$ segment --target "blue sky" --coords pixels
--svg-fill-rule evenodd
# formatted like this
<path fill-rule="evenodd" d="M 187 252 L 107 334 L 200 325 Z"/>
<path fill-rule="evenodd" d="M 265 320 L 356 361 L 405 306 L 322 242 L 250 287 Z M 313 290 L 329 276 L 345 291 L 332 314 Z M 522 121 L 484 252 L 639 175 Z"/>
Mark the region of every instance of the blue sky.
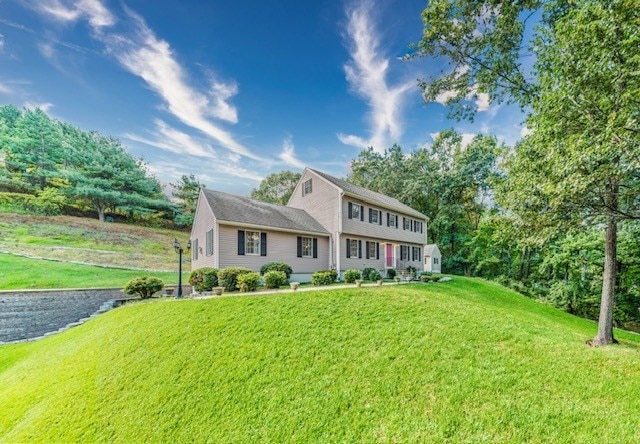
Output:
<path fill-rule="evenodd" d="M 419 41 L 422 30 L 420 15 L 426 4 L 425 0 L 347 1 L 224 1 L 0 0 L 0 104 L 43 108 L 49 115 L 76 125 L 85 130 L 96 130 L 119 138 L 133 155 L 143 158 L 154 175 L 164 182 L 174 182 L 183 174 L 194 174 L 210 188 L 246 195 L 265 175 L 285 169 L 300 170 L 307 165 L 341 177 L 348 173 L 349 163 L 367 145 L 381 151 L 397 142 L 408 152 L 432 142 L 434 134 L 451 127 L 466 135 L 481 132 L 495 135 L 511 145 L 520 137 L 523 117 L 514 107 L 493 104 L 483 95 L 473 99 L 479 111 L 474 123 L 447 120 L 447 109 L 439 102 L 424 104 L 415 80 L 448 68 L 435 59 L 400 60 L 410 43 Z"/>

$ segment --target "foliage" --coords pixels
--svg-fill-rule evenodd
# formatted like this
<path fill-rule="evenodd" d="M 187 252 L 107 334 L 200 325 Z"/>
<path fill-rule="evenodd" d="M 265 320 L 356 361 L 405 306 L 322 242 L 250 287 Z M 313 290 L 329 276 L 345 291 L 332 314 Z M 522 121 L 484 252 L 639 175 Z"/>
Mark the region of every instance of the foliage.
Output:
<path fill-rule="evenodd" d="M 43 190 L 36 191 L 36 195 L 18 193 L 0 192 L 0 209 L 5 212 L 12 212 L 37 215 L 56 215 L 60 214 L 65 204 L 65 197 L 60 195 L 56 188 L 48 187 Z"/>
<path fill-rule="evenodd" d="M 319 271 L 312 274 L 312 284 L 316 286 L 325 285 L 330 285 L 336 281 L 338 274 L 336 270 L 326 270 L 324 271 Z"/>
<path fill-rule="evenodd" d="M 260 283 L 260 277 L 259 273 L 255 272 L 249 272 L 247 273 L 239 274 L 237 277 L 237 288 L 242 292 L 251 292 L 256 291 Z"/>
<path fill-rule="evenodd" d="M 624 343 L 615 349 L 584 351 L 584 341 L 595 333 L 594 324 L 522 297 L 497 285 L 477 279 L 458 278 L 446 285 L 410 285 L 297 293 L 296 297 L 285 295 L 222 298 L 161 304 L 136 304 L 107 313 L 81 326 L 39 341 L 0 346 L 0 435 L 4 442 L 281 442 L 293 439 L 299 442 L 379 442 L 382 434 L 398 442 L 636 442 L 640 383 L 637 376 L 639 336 L 621 332 L 616 336 Z M 202 405 L 216 409 L 216 427 L 202 427 Z M 593 390 L 594 379 L 607 390 Z M 177 375 L 170 385 L 165 382 L 170 374 Z M 161 400 L 172 400 L 171 409 Z"/>
<path fill-rule="evenodd" d="M 145 276 L 143 277 L 138 277 L 131 280 L 124 286 L 123 291 L 129 295 L 139 295 L 142 299 L 149 298 L 155 293 L 161 290 L 164 286 L 164 282 L 160 279 L 156 277 Z"/>
<path fill-rule="evenodd" d="M 216 268 L 208 267 L 204 267 L 192 271 L 189 276 L 188 281 L 198 292 L 209 291 L 218 286 L 218 274 L 219 270 Z"/>
<path fill-rule="evenodd" d="M 272 270 L 267 272 L 262 275 L 264 280 L 266 288 L 279 288 L 279 287 L 287 284 L 288 279 L 286 274 L 282 271 Z"/>
<path fill-rule="evenodd" d="M 285 205 L 287 204 L 291 195 L 301 176 L 300 174 L 285 170 L 278 173 L 269 174 L 266 178 L 262 180 L 258 188 L 251 191 L 250 198 L 276 204 Z"/>
<path fill-rule="evenodd" d="M 178 183 L 172 184 L 173 188 L 172 194 L 174 198 L 178 199 L 181 208 L 177 212 L 174 221 L 177 226 L 192 226 L 200 190 L 206 186 L 199 182 L 195 175 L 191 174 L 192 175 L 183 175 Z"/>
<path fill-rule="evenodd" d="M 359 270 L 355 269 L 347 269 L 343 274 L 344 279 L 346 283 L 354 283 L 356 280 L 361 279 L 361 274 Z"/>
<path fill-rule="evenodd" d="M 283 271 L 286 275 L 286 279 L 289 279 L 292 273 L 292 267 L 284 262 L 276 261 L 268 262 L 261 266 L 260 270 L 260 274 L 263 275 L 270 271 Z"/>
<path fill-rule="evenodd" d="M 371 267 L 365 267 L 362 272 L 362 279 L 367 280 L 371 280 L 370 277 L 371 273 L 375 271 L 376 271 L 376 269 Z"/>
<path fill-rule="evenodd" d="M 387 269 L 386 274 L 388 279 L 393 279 L 396 277 L 396 273 L 397 274 L 395 269 Z"/>
<path fill-rule="evenodd" d="M 382 275 L 380 274 L 379 270 L 375 269 L 369 273 L 369 280 L 374 281 L 380 280 L 382 279 Z"/>
<path fill-rule="evenodd" d="M 238 288 L 238 277 L 243 274 L 251 273 L 251 270 L 243 267 L 227 267 L 229 268 L 222 269 L 218 272 L 218 276 L 219 286 L 225 287 L 225 291 L 236 291 Z"/>

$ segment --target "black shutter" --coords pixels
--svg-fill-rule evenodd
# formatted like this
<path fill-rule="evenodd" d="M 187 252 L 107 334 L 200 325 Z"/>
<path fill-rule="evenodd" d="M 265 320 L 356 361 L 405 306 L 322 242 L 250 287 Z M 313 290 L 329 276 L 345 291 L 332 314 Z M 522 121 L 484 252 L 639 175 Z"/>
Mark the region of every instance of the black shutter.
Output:
<path fill-rule="evenodd" d="M 376 259 L 380 259 L 380 243 L 376 242 Z"/>
<path fill-rule="evenodd" d="M 298 236 L 297 239 L 297 257 L 301 258 L 302 256 L 302 237 Z"/>
<path fill-rule="evenodd" d="M 360 214 L 361 218 L 360 216 L 361 221 L 364 221 L 364 208 L 361 204 L 360 206 Z"/>
<path fill-rule="evenodd" d="M 369 251 L 369 245 L 370 245 L 369 241 L 366 241 L 366 259 L 369 259 L 370 258 Z"/>
<path fill-rule="evenodd" d="M 318 258 L 318 242 L 317 238 L 313 238 L 313 258 Z"/>
<path fill-rule="evenodd" d="M 261 233 L 261 256 L 267 256 L 267 233 L 263 233 L 265 232 Z"/>
<path fill-rule="evenodd" d="M 351 202 L 349 202 L 348 205 L 348 218 L 351 219 L 352 219 L 352 208 L 353 206 Z"/>
<path fill-rule="evenodd" d="M 390 213 L 387 213 L 387 227 L 391 226 L 390 225 Z"/>
<path fill-rule="evenodd" d="M 400 228 L 399 227 L 399 217 L 396 213 L 396 229 Z"/>
<path fill-rule="evenodd" d="M 346 257 L 349 258 L 351 257 L 350 250 L 350 239 L 347 238 L 346 241 Z"/>
<path fill-rule="evenodd" d="M 414 227 L 414 222 L 412 219 L 410 222 L 411 231 L 413 232 L 414 230 L 415 232 Z"/>
<path fill-rule="evenodd" d="M 378 216 L 379 221 L 379 225 L 382 225 L 382 213 L 383 215 L 382 211 L 378 210 L 378 212 L 379 218 Z"/>
<path fill-rule="evenodd" d="M 362 258 L 362 242 L 360 239 L 358 242 L 358 258 Z"/>
<path fill-rule="evenodd" d="M 370 207 L 369 209 L 369 223 L 372 223 L 372 215 L 373 211 Z"/>
<path fill-rule="evenodd" d="M 407 218 L 403 217 L 403 230 L 406 230 L 406 219 Z"/>
<path fill-rule="evenodd" d="M 238 237 L 237 241 L 238 247 L 238 255 L 245 255 L 245 231 L 241 230 L 238 230 Z"/>

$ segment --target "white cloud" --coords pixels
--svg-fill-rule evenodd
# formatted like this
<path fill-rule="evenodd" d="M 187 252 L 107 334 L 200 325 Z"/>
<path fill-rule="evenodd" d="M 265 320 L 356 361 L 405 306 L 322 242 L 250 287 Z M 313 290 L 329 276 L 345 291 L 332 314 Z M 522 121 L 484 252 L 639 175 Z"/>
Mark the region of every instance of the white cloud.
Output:
<path fill-rule="evenodd" d="M 295 156 L 295 148 L 292 141 L 291 136 L 284 139 L 282 150 L 278 157 L 287 165 L 296 168 L 300 169 L 304 169 L 306 165 Z"/>
<path fill-rule="evenodd" d="M 40 102 L 26 101 L 23 103 L 23 107 L 27 108 L 32 110 L 39 109 L 48 114 L 50 110 L 54 105 L 52 103 L 48 102 Z"/>
<path fill-rule="evenodd" d="M 530 129 L 525 125 L 524 127 L 523 125 L 520 131 L 520 136 L 523 138 L 531 134 L 532 134 L 533 131 Z"/>
<path fill-rule="evenodd" d="M 488 94 L 486 93 L 477 93 L 476 99 L 475 104 L 476 102 L 476 110 L 479 112 L 487 111 L 489 109 L 490 105 L 490 99 Z"/>
<path fill-rule="evenodd" d="M 342 142 L 359 148 L 373 146 L 374 150 L 381 152 L 392 142 L 398 141 L 403 132 L 401 121 L 401 112 L 406 95 L 414 84 L 413 80 L 393 86 L 388 85 L 386 79 L 390 61 L 379 54 L 379 38 L 376 34 L 376 30 L 371 20 L 370 15 L 373 4 L 368 2 L 362 2 L 360 6 L 347 12 L 348 20 L 347 31 L 350 41 L 350 53 L 351 59 L 344 67 L 347 79 L 351 87 L 362 97 L 367 101 L 370 109 L 371 138 L 366 141 L 358 136 L 341 134 L 337 136 Z"/>
<path fill-rule="evenodd" d="M 59 21 L 66 22 L 71 22 L 76 21 L 82 18 L 86 18 L 95 31 L 100 28 L 114 25 L 117 21 L 111 12 L 98 0 L 80 0 L 72 1 L 50 0 L 37 0 L 28 2 L 32 8 Z"/>
<path fill-rule="evenodd" d="M 170 126 L 160 119 L 155 119 L 156 130 L 152 134 L 152 138 L 144 137 L 129 133 L 124 135 L 127 139 L 142 143 L 162 149 L 169 152 L 180 154 L 184 154 L 209 159 L 217 159 L 218 155 L 215 151 L 206 145 L 194 139 L 193 137 Z"/>
<path fill-rule="evenodd" d="M 210 91 L 211 98 L 213 99 L 213 104 L 210 108 L 211 115 L 217 118 L 234 123 L 238 122 L 237 112 L 236 108 L 231 105 L 226 101 L 238 93 L 238 87 L 235 82 L 226 84 L 221 82 L 217 82 L 213 81 Z"/>
<path fill-rule="evenodd" d="M 0 54 L 4 52 L 5 42 L 5 40 L 4 35 L 0 34 Z"/>
<path fill-rule="evenodd" d="M 8 95 L 13 93 L 13 91 L 10 87 L 5 84 L 1 82 L 0 83 L 0 94 L 6 94 Z"/>

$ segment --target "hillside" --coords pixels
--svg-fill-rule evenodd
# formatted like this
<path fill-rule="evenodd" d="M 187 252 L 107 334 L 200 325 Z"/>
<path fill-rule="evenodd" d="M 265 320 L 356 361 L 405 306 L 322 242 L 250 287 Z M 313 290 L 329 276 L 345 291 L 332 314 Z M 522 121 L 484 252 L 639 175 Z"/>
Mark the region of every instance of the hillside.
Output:
<path fill-rule="evenodd" d="M 617 332 L 621 345 L 592 349 L 584 344 L 595 333 L 595 324 L 527 299 L 493 283 L 456 277 L 453 282 L 277 295 L 142 303 L 121 307 L 68 332 L 37 342 L 0 347 L 0 441 L 7 442 L 204 442 L 639 442 L 640 383 L 637 367 L 640 339 L 636 334 Z"/>

